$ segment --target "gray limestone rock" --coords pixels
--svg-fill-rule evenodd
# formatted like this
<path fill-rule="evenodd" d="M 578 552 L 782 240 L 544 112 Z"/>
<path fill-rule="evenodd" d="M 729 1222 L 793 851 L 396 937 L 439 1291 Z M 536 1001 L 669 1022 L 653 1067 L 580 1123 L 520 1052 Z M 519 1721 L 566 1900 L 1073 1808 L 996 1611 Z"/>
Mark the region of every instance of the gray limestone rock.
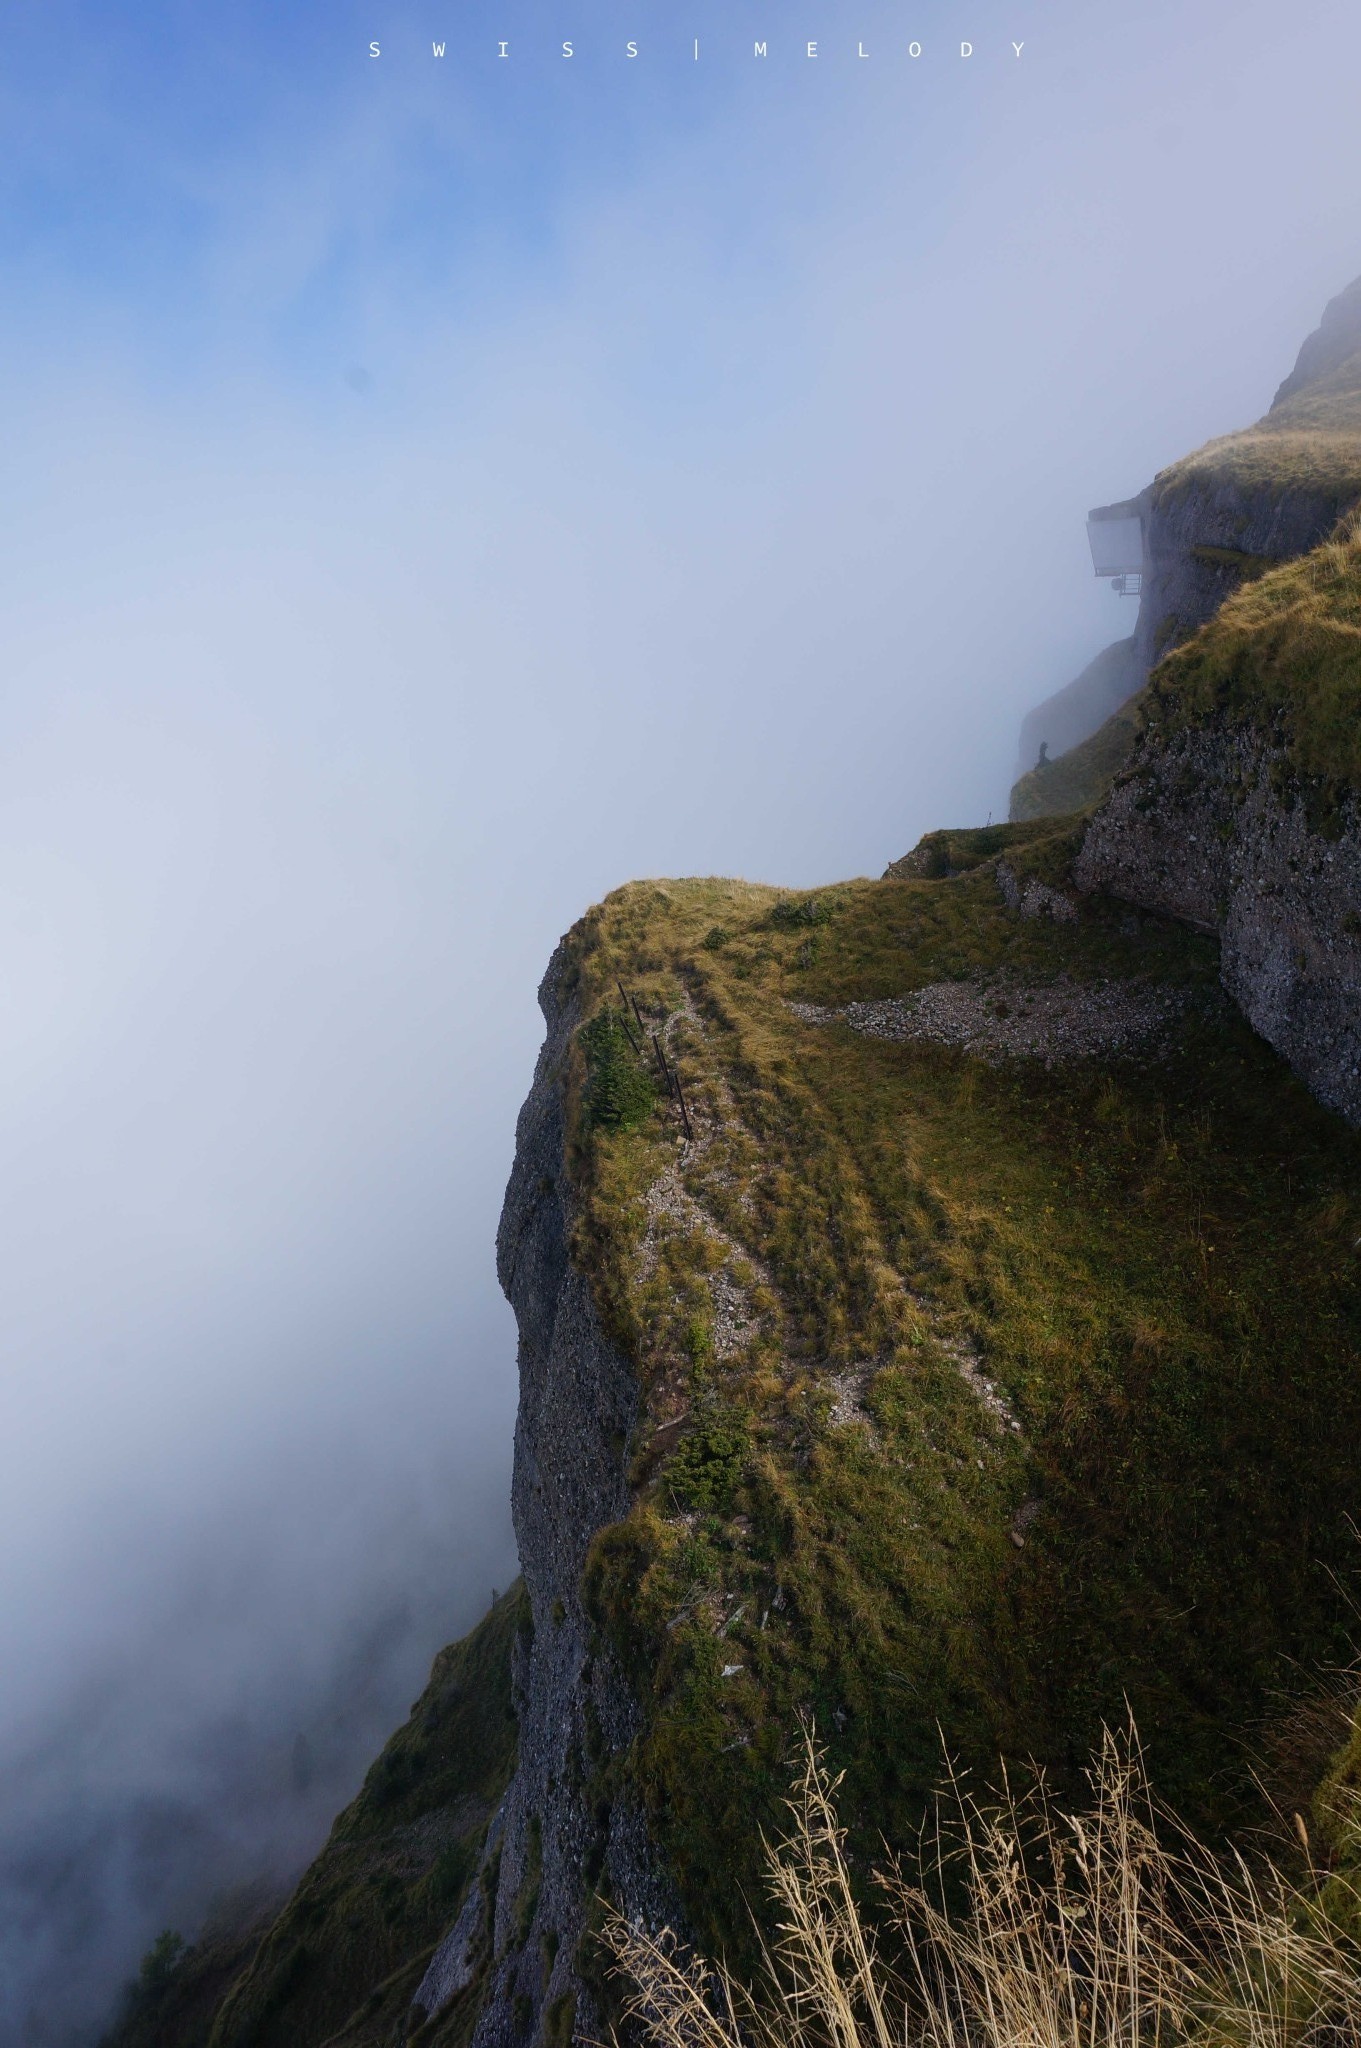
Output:
<path fill-rule="evenodd" d="M 1286 1058 L 1320 1101 L 1355 1124 L 1361 1123 L 1361 815 L 1353 798 L 1336 839 L 1312 829 L 1303 797 L 1272 773 L 1279 760 L 1265 740 L 1248 730 L 1197 729 L 1163 740 L 1154 733 L 1142 740 L 1129 770 L 1092 821 L 1074 867 L 1080 888 L 1100 889 L 1220 935 L 1222 982 L 1255 1030 Z"/>
<path fill-rule="evenodd" d="M 633 1367 L 603 1331 L 587 1280 L 571 1260 L 572 1199 L 565 1169 L 564 1061 L 577 1018 L 566 945 L 556 951 L 538 994 L 548 1031 L 517 1127 L 516 1152 L 497 1237 L 498 1278 L 517 1315 L 520 1393 L 511 1504 L 534 1628 L 518 1647 L 514 1676 L 519 1732 L 518 1765 L 485 1855 L 482 1877 L 434 1959 L 414 2003 L 431 2017 L 469 1982 L 468 1965 L 483 1908 L 474 1902 L 493 1881 L 490 1978 L 474 2036 L 475 2048 L 515 2048 L 544 2030 L 554 2040 L 598 2038 L 601 2023 L 577 1971 L 578 1946 L 594 1894 L 607 1883 L 614 1902 L 631 1917 L 678 1924 L 677 1904 L 657 1865 L 641 1810 L 626 1789 L 601 1796 L 601 1768 L 627 1751 L 639 1726 L 634 1696 L 610 1649 L 595 1640 L 579 1591 L 591 1538 L 627 1512 L 629 1444 L 638 1402 Z"/>
<path fill-rule="evenodd" d="M 1245 486 L 1213 468 L 1184 474 L 1175 470 L 1148 488 L 1140 501 L 1145 507 L 1145 574 L 1135 639 L 1135 657 L 1141 676 L 1209 619 L 1242 583 L 1244 571 L 1306 554 L 1328 536 L 1352 498 L 1342 487 Z"/>

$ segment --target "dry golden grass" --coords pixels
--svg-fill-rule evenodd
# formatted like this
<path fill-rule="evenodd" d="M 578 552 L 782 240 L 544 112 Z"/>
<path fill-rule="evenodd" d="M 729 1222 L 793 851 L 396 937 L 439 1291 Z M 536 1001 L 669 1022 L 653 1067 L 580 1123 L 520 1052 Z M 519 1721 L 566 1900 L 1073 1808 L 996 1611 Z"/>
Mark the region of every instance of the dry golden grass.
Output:
<path fill-rule="evenodd" d="M 1296 414 L 1288 424 L 1261 422 L 1252 428 L 1210 442 L 1160 473 L 1156 485 L 1162 502 L 1197 487 L 1235 490 L 1239 492 L 1301 490 L 1333 495 L 1340 512 L 1361 487 L 1361 422 L 1354 418 L 1343 424 L 1324 423 L 1318 415 Z"/>
<path fill-rule="evenodd" d="M 1240 1855 L 1218 1858 L 1152 1804 L 1133 1727 L 1121 1738 L 1107 1733 L 1089 1772 L 1091 1799 L 1084 1813 L 1059 1812 L 1041 1784 L 1024 1797 L 1005 1785 L 998 1801 L 981 1801 L 952 1777 L 913 1878 L 892 1862 L 874 1878 L 885 1910 L 871 1927 L 850 1863 L 830 1780 L 810 1735 L 789 1804 L 792 1823 L 783 1840 L 765 1846 L 772 1928 L 757 1985 L 739 1985 L 725 1967 L 691 1954 L 668 1929 L 656 1933 L 612 1915 L 603 1936 L 628 1989 L 624 2010 L 656 2048 L 1155 2048 L 1164 2043 L 1280 2048 L 1353 2043 L 1361 2032 L 1361 1962 L 1348 1936 L 1269 1861 L 1253 1867 Z"/>

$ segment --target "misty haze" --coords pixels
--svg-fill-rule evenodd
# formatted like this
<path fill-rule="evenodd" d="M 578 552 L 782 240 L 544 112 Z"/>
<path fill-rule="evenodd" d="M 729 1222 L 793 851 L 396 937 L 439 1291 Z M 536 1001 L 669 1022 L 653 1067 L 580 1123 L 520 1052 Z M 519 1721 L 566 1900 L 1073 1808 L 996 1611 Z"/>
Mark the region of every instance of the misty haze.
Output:
<path fill-rule="evenodd" d="M 1086 511 L 1133 497 L 1169 462 L 1260 417 L 1327 301 L 1361 271 L 1353 94 L 1361 26 L 1332 4 L 1288 24 L 1261 4 L 1147 5 L 1136 17 L 982 0 L 966 72 L 879 66 L 609 66 L 583 44 L 570 82 L 532 56 L 508 83 L 429 63 L 430 22 L 413 9 L 98 10 L 63 4 L 7 20 L 0 255 L 6 278 L 0 725 L 0 1535 L 0 2048 L 82 2048 L 99 2040 L 152 1940 L 282 1901 L 450 1642 L 518 1575 L 509 1493 L 517 1393 L 515 1320 L 497 1284 L 493 1237 L 542 1030 L 534 993 L 560 935 L 606 893 L 639 876 L 728 876 L 798 890 L 880 873 L 930 829 L 1005 820 L 1015 774 L 1089 732 L 1022 721 L 1135 626 L 1137 607 L 1093 575 Z M 873 0 L 845 33 L 902 42 L 899 18 Z M 573 24 L 534 0 L 531 27 L 550 55 Z M 699 0 L 679 30 L 706 37 L 723 12 Z M 923 27 L 958 39 L 952 9 L 929 0 Z"/>

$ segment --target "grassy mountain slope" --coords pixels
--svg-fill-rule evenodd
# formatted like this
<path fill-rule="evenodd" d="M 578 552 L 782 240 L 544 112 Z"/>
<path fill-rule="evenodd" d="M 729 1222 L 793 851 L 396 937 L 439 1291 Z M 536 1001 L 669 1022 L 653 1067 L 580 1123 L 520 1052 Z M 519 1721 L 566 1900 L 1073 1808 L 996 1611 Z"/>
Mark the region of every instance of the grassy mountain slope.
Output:
<path fill-rule="evenodd" d="M 516 1629 L 527 1625 L 527 1606 L 518 1590 L 503 1597 L 470 1635 L 441 1652 L 406 1725 L 393 1736 L 369 1771 L 359 1795 L 337 1820 L 327 1843 L 272 1926 L 241 1938 L 234 1956 L 213 1936 L 190 1948 L 151 1997 L 136 1998 L 126 2020 L 108 2038 L 106 2048 L 281 2048 L 375 2048 L 401 2036 L 406 2009 L 436 1943 L 455 1915 L 475 1871 L 485 1830 L 513 1769 L 515 1744 L 509 1668 Z"/>
<path fill-rule="evenodd" d="M 1036 1756 L 1062 1776 L 1130 1699 L 1162 1789 L 1205 1825 L 1232 1819 L 1244 1786 L 1239 1739 L 1287 1668 L 1341 1647 L 1359 1496 L 1361 1151 L 1218 997 L 1213 943 L 1098 901 L 1061 923 L 1007 911 L 988 860 L 956 878 L 856 882 L 811 898 L 716 882 L 641 884 L 619 892 L 578 927 L 578 969 L 588 1012 L 617 1006 L 616 977 L 662 1015 L 698 1140 L 683 1150 L 664 1097 L 611 1127 L 593 1118 L 586 1040 L 574 1169 L 584 1202 L 578 1253 L 646 1389 L 632 1515 L 596 1543 L 590 1597 L 644 1689 L 648 1723 L 633 1763 L 697 1930 L 741 1951 L 759 1851 L 757 1824 L 773 1816 L 797 1715 L 811 1709 L 846 1777 L 846 1809 L 868 1838 L 910 1834 L 940 1764 L 940 1729 L 958 1754 Z M 1005 1028 L 1052 1002 L 1073 1012 L 1164 997 L 1179 1013 L 1165 1045 L 1097 1058 L 984 1057 L 953 1046 L 871 1037 L 834 1011 L 945 984 L 982 991 L 975 1009 Z M 1066 841 L 1036 839 L 1006 856 L 1052 885 L 1067 857 Z"/>

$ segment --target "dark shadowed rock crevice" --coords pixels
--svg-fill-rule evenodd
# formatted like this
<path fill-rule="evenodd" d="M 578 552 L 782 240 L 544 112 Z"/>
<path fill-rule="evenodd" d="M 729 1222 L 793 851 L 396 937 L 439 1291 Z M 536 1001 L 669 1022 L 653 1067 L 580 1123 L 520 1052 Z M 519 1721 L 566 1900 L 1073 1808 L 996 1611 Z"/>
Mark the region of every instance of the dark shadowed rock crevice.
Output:
<path fill-rule="evenodd" d="M 1311 826 L 1305 797 L 1279 774 L 1280 754 L 1250 729 L 1208 729 L 1147 737 L 1129 774 L 1090 825 L 1074 869 L 1081 888 L 1100 889 L 1220 935 L 1223 984 L 1258 1033 L 1283 1054 L 1319 1099 L 1354 1123 L 1361 1123 L 1361 821 L 1354 798 L 1345 806 L 1343 830 L 1328 838 Z"/>

